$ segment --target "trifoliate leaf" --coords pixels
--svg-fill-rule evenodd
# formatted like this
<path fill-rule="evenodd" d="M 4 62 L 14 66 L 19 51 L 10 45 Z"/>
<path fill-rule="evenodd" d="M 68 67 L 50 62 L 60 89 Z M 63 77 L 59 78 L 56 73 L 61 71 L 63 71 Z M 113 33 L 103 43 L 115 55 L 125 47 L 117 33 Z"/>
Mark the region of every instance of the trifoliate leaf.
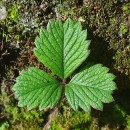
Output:
<path fill-rule="evenodd" d="M 49 21 L 48 26 L 46 31 L 43 27 L 40 31 L 40 36 L 36 38 L 35 45 L 36 43 L 36 47 L 34 52 L 37 58 L 54 73 L 58 75 L 61 78 L 67 78 L 88 56 L 90 52 L 88 49 L 90 42 L 89 40 L 86 40 L 87 35 L 87 31 L 85 30 L 82 31 L 82 27 L 80 22 L 75 23 L 75 22 L 70 19 L 67 19 L 63 25 L 61 21 L 51 22 L 50 23 Z"/>
<path fill-rule="evenodd" d="M 28 110 L 29 109 L 31 109 L 35 107 L 39 106 L 40 111 L 41 110 L 47 107 L 53 108 L 53 107 L 58 101 L 61 96 L 62 88 L 61 84 L 54 78 L 53 77 L 49 75 L 45 72 L 37 68 L 32 67 L 25 71 L 16 79 L 16 83 L 13 87 L 13 90 L 15 90 L 15 94 L 16 98 L 19 98 L 19 106 L 22 107 L 23 107 L 27 105 Z"/>
<path fill-rule="evenodd" d="M 113 97 L 111 96 L 112 92 L 112 90 L 116 89 L 116 85 L 113 81 L 113 79 L 116 77 L 112 74 L 107 72 L 109 71 L 109 69 L 105 67 L 104 67 L 100 64 L 99 64 L 89 67 L 85 67 L 87 68 L 83 70 L 78 73 L 72 78 L 70 82 L 65 88 L 65 94 L 70 104 L 74 110 L 77 110 L 79 106 L 80 107 L 86 111 L 90 111 L 90 106 L 91 106 L 96 109 L 101 110 L 103 109 L 103 105 L 102 102 L 107 103 L 113 101 Z"/>

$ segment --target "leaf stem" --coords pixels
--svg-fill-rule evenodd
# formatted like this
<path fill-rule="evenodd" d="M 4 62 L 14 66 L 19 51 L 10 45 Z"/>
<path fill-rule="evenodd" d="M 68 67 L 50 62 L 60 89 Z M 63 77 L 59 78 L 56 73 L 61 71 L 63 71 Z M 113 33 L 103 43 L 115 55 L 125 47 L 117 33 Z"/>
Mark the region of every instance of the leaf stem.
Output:
<path fill-rule="evenodd" d="M 57 113 L 58 109 L 58 106 L 56 105 L 52 113 L 50 114 L 49 119 L 45 126 L 44 126 L 43 130 L 48 130 L 50 126 L 51 125 L 56 113 Z"/>
<path fill-rule="evenodd" d="M 62 100 L 64 96 L 65 87 L 66 81 L 66 79 L 63 79 L 62 82 L 62 95 L 58 102 L 54 108 L 52 112 L 49 116 L 49 120 L 48 121 L 45 125 L 43 129 L 44 130 L 48 130 L 50 128 L 50 124 L 51 125 L 53 120 L 55 116 L 58 111 L 58 109 Z"/>

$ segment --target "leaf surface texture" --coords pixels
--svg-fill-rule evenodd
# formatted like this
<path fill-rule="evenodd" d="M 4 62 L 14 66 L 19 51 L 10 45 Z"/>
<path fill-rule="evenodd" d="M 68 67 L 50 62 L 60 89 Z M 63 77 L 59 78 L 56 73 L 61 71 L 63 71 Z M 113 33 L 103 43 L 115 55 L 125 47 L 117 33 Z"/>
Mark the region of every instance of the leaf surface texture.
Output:
<path fill-rule="evenodd" d="M 67 78 L 88 56 L 90 52 L 88 49 L 90 42 L 89 40 L 86 40 L 87 35 L 87 31 L 85 30 L 82 31 L 82 27 L 80 22 L 75 23 L 75 22 L 70 19 L 67 19 L 64 24 L 60 21 L 53 22 L 49 22 L 46 31 L 43 27 L 40 31 L 40 36 L 36 38 L 35 45 L 36 43 L 36 47 L 34 52 L 36 56 L 39 60 L 41 62 L 46 66 L 54 73 L 58 75 L 61 79 Z"/>
<path fill-rule="evenodd" d="M 40 111 L 41 110 L 47 107 L 53 108 L 53 106 L 57 103 L 61 96 L 62 88 L 61 84 L 54 78 L 45 72 L 37 68 L 32 67 L 25 71 L 16 79 L 16 83 L 13 87 L 13 90 L 15 90 L 15 95 L 17 99 L 18 97 L 20 101 L 19 101 L 18 105 L 21 107 L 27 106 L 28 110 L 29 110 L 35 107 L 39 106 Z"/>
<path fill-rule="evenodd" d="M 116 77 L 112 74 L 107 72 L 110 70 L 109 69 L 105 67 L 104 67 L 100 64 L 98 64 L 90 67 L 86 66 L 86 68 L 82 70 L 73 77 L 70 82 L 66 87 L 65 90 L 65 94 L 70 104 L 74 110 L 77 110 L 79 106 L 80 107 L 86 111 L 90 111 L 90 106 L 91 106 L 96 109 L 101 110 L 103 109 L 103 105 L 102 102 L 107 103 L 111 102 L 113 101 L 112 92 L 115 88 L 116 90 L 116 85 L 113 81 L 113 79 Z"/>

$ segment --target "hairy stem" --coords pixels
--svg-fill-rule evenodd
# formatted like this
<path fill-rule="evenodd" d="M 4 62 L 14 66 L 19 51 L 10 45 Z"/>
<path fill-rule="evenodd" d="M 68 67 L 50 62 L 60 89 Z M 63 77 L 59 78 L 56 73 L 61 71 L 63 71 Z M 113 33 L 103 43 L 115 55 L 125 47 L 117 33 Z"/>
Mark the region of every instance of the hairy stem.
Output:
<path fill-rule="evenodd" d="M 49 116 L 49 120 L 48 121 L 44 127 L 43 130 L 48 130 L 50 128 L 50 124 L 51 125 L 53 120 L 55 116 L 58 111 L 58 109 L 62 100 L 64 96 L 65 85 L 66 83 L 66 79 L 63 79 L 62 82 L 62 95 L 60 99 L 54 108 L 52 112 Z"/>
<path fill-rule="evenodd" d="M 56 114 L 58 110 L 58 106 L 55 106 L 55 107 L 52 113 L 50 114 L 49 119 L 45 126 L 44 126 L 43 130 L 48 130 Z"/>

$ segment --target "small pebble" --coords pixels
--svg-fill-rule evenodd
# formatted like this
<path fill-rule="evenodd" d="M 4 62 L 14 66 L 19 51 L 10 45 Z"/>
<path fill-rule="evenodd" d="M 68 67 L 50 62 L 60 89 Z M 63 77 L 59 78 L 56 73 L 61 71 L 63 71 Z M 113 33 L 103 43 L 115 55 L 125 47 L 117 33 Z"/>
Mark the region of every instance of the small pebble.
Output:
<path fill-rule="evenodd" d="M 5 7 L 4 6 L 0 6 L 0 20 L 6 19 L 7 15 L 7 12 Z"/>

